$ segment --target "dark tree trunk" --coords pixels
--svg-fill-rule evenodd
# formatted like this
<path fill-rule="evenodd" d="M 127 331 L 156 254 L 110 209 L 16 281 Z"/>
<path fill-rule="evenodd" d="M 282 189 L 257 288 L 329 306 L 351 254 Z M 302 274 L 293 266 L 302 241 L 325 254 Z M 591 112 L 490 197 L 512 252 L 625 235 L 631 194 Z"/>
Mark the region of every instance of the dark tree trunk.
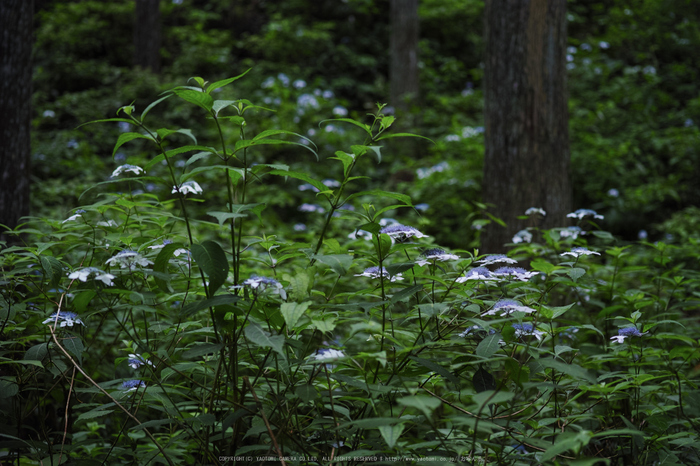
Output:
<path fill-rule="evenodd" d="M 503 252 L 505 243 L 511 242 L 513 235 L 528 225 L 518 218 L 530 207 L 542 207 L 547 214 L 541 227 L 548 228 L 565 225 L 566 214 L 570 212 L 572 199 L 569 172 L 570 155 L 568 133 L 567 85 L 565 61 L 566 49 L 566 0 L 487 0 L 485 14 L 486 61 L 485 66 L 485 149 L 483 192 L 484 202 L 494 205 L 492 213 L 508 225 L 504 228 L 492 222 L 482 233 L 482 253 Z"/>
<path fill-rule="evenodd" d="M 410 101 L 418 96 L 419 89 L 418 70 L 418 45 L 419 31 L 418 0 L 391 0 L 391 5 L 390 70 L 390 104 L 400 111 L 408 110 L 410 106 Z"/>
<path fill-rule="evenodd" d="M 21 217 L 29 214 L 30 204 L 30 154 L 31 150 L 30 137 L 32 85 L 33 0 L 1 0 L 0 5 L 0 34 L 2 38 L 0 45 L 0 130 L 2 134 L 0 148 L 0 224 L 13 228 L 17 226 Z M 0 240 L 12 239 L 1 233 L 5 229 L 0 227 Z"/>
<path fill-rule="evenodd" d="M 136 0 L 134 31 L 134 46 L 135 50 L 134 61 L 135 66 L 150 70 L 155 73 L 160 73 L 160 57 L 161 35 L 160 8 L 159 9 L 160 0 Z"/>

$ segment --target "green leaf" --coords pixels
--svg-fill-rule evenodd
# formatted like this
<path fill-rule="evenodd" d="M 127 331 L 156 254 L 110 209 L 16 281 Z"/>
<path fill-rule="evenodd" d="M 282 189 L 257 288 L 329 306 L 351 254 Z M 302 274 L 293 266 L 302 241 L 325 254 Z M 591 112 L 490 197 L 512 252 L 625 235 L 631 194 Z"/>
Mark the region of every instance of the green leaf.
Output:
<path fill-rule="evenodd" d="M 398 200 L 408 207 L 413 207 L 410 196 L 403 194 L 391 192 L 380 190 L 371 190 L 369 191 L 363 191 L 356 193 L 351 194 L 346 200 L 346 202 L 356 197 L 361 196 L 374 196 L 392 198 Z"/>
<path fill-rule="evenodd" d="M 312 257 L 324 264 L 329 265 L 334 272 L 343 277 L 347 272 L 347 270 L 351 267 L 353 260 L 353 256 L 345 254 L 339 254 L 327 255 L 317 254 Z"/>
<path fill-rule="evenodd" d="M 103 416 L 111 414 L 114 410 L 104 410 L 102 406 L 92 410 L 85 413 L 80 414 L 76 420 L 77 421 L 92 419 Z"/>
<path fill-rule="evenodd" d="M 431 139 L 420 135 L 409 133 L 392 133 L 394 134 L 390 134 L 377 138 L 376 141 L 401 137 L 414 137 L 424 139 L 430 142 L 435 143 Z"/>
<path fill-rule="evenodd" d="M 500 333 L 495 333 L 488 336 L 482 340 L 479 344 L 476 349 L 476 354 L 481 357 L 485 359 L 489 358 L 498 351 L 500 347 L 499 343 L 501 339 Z"/>
<path fill-rule="evenodd" d="M 548 307 L 542 306 L 542 315 L 547 319 L 553 320 L 562 315 L 572 308 L 575 303 L 566 306 L 552 307 Z"/>
<path fill-rule="evenodd" d="M 193 244 L 191 248 L 191 253 L 193 258 L 197 264 L 209 278 L 209 296 L 213 296 L 219 288 L 226 280 L 228 275 L 229 267 L 225 252 L 218 243 L 208 240 L 201 244 Z"/>
<path fill-rule="evenodd" d="M 575 434 L 567 433 L 559 435 L 555 443 L 545 451 L 541 458 L 541 462 L 546 462 L 563 453 L 570 450 L 574 450 L 575 453 L 579 453 L 580 449 L 588 444 L 593 435 L 592 432 L 584 430 Z"/>
<path fill-rule="evenodd" d="M 318 162 L 318 155 L 316 151 L 311 147 L 302 143 L 294 141 L 281 140 L 277 139 L 266 139 L 246 139 L 237 141 L 234 147 L 234 154 L 239 151 L 250 147 L 262 145 L 292 145 L 299 146 L 303 148 L 312 152 L 316 157 Z M 300 135 L 296 136 L 304 137 Z M 289 133 L 292 134 L 297 134 L 295 133 Z"/>
<path fill-rule="evenodd" d="M 218 113 L 223 109 L 229 106 L 233 105 L 237 103 L 237 101 L 227 100 L 217 100 L 213 102 L 212 110 L 214 111 L 214 114 L 218 116 Z"/>
<path fill-rule="evenodd" d="M 63 275 L 63 266 L 59 260 L 51 256 L 46 256 L 42 255 L 40 258 L 41 264 L 46 276 L 49 288 L 55 288 L 58 284 Z"/>
<path fill-rule="evenodd" d="M 315 179 L 311 177 L 304 173 L 284 170 L 273 170 L 268 173 L 271 175 L 275 175 L 279 176 L 290 177 L 308 182 L 309 183 L 321 191 L 324 191 L 328 189 L 322 182 Z"/>
<path fill-rule="evenodd" d="M 225 79 L 212 83 L 207 87 L 206 92 L 208 94 L 215 90 L 223 87 L 241 78 L 247 74 L 253 68 L 249 68 L 248 70 L 237 76 Z"/>
<path fill-rule="evenodd" d="M 282 303 L 280 309 L 281 313 L 284 318 L 288 328 L 293 331 L 296 327 L 296 324 L 301 317 L 306 311 L 309 307 L 311 303 L 310 300 L 302 303 Z"/>
<path fill-rule="evenodd" d="M 568 364 L 554 359 L 542 358 L 532 362 L 541 366 L 553 369 L 571 376 L 576 379 L 583 380 L 590 383 L 595 383 L 596 379 L 587 372 L 587 370 L 575 364 Z"/>
<path fill-rule="evenodd" d="M 550 263 L 542 259 L 537 259 L 532 261 L 530 265 L 533 270 L 549 274 L 555 270 L 561 268 Z"/>
<path fill-rule="evenodd" d="M 565 270 L 565 273 L 575 282 L 582 276 L 586 273 L 586 269 L 575 267 L 577 268 L 573 268 Z"/>
<path fill-rule="evenodd" d="M 230 294 L 222 294 L 208 299 L 200 300 L 189 303 L 182 308 L 180 312 L 182 318 L 186 318 L 190 317 L 199 311 L 206 308 L 235 303 L 240 301 L 240 297 Z"/>
<path fill-rule="evenodd" d="M 176 95 L 186 101 L 194 104 L 199 106 L 207 111 L 211 111 L 213 106 L 213 98 L 207 93 L 199 91 L 179 88 L 172 91 L 176 94 Z"/>
<path fill-rule="evenodd" d="M 411 407 L 423 412 L 426 417 L 431 417 L 431 413 L 440 406 L 441 402 L 439 399 L 431 397 L 418 395 L 410 396 L 397 399 L 396 401 L 400 404 L 407 407 Z"/>
<path fill-rule="evenodd" d="M 414 356 L 410 356 L 410 359 L 434 372 L 438 374 L 444 379 L 452 383 L 457 387 L 461 386 L 458 378 L 449 371 L 440 365 L 428 360 Z"/>
<path fill-rule="evenodd" d="M 73 305 L 75 309 L 78 313 L 82 313 L 86 310 L 88 305 L 92 299 L 96 296 L 96 292 L 93 290 L 83 290 L 73 299 Z"/>
<path fill-rule="evenodd" d="M 295 392 L 300 399 L 306 403 L 310 403 L 311 402 L 318 397 L 318 393 L 316 389 L 313 385 L 309 384 L 304 384 L 296 387 Z"/>
<path fill-rule="evenodd" d="M 62 341 L 63 345 L 67 352 L 76 357 L 79 363 L 82 367 L 82 353 L 84 350 L 84 346 L 81 339 L 75 336 L 71 336 L 63 339 Z"/>
<path fill-rule="evenodd" d="M 169 262 L 175 250 L 184 247 L 178 243 L 172 243 L 164 246 L 160 251 L 154 262 L 153 270 L 162 274 L 167 274 Z M 163 275 L 154 275 L 155 282 L 159 289 L 167 293 L 173 293 L 168 279 L 161 278 Z"/>
<path fill-rule="evenodd" d="M 496 385 L 495 378 L 489 373 L 487 371 L 480 367 L 475 373 L 472 379 L 472 382 L 477 393 L 489 390 L 496 390 Z"/>
<path fill-rule="evenodd" d="M 28 349 L 25 354 L 24 357 L 25 360 L 43 361 L 48 355 L 48 348 L 46 343 L 42 343 L 35 345 Z"/>
<path fill-rule="evenodd" d="M 386 442 L 389 448 L 392 449 L 400 437 L 404 429 L 404 424 L 398 424 L 391 426 L 383 426 L 377 427 L 380 433 Z"/>
<path fill-rule="evenodd" d="M 423 289 L 423 285 L 412 285 L 414 286 L 407 287 L 392 295 L 391 300 L 392 304 L 406 300 L 410 299 L 414 295 Z"/>
<path fill-rule="evenodd" d="M 472 399 L 474 403 L 478 405 L 480 409 L 490 404 L 502 403 L 508 401 L 514 397 L 514 393 L 501 391 L 487 390 L 478 393 L 474 395 Z"/>
<path fill-rule="evenodd" d="M 167 99 L 173 95 L 174 94 L 169 94 L 162 97 L 148 105 L 144 111 L 142 113 L 140 118 L 141 122 L 143 122 L 145 117 L 153 108 L 163 101 Z"/>
<path fill-rule="evenodd" d="M 244 331 L 246 338 L 259 347 L 267 347 L 271 348 L 282 356 L 285 356 L 283 349 L 285 339 L 283 335 L 279 335 L 271 336 L 269 332 L 264 331 L 257 323 L 253 322 L 246 327 Z"/>
<path fill-rule="evenodd" d="M 345 122 L 356 126 L 362 129 L 371 137 L 372 135 L 370 126 L 356 121 L 348 118 L 341 118 L 339 119 L 333 119 L 323 120 L 319 123 L 319 127 L 320 126 L 327 122 L 335 122 L 333 121 Z"/>
<path fill-rule="evenodd" d="M 117 150 L 124 144 L 135 139 L 147 139 L 153 141 L 152 137 L 133 132 L 126 132 L 128 133 L 123 133 L 119 136 L 117 141 L 114 147 L 112 157 L 116 154 Z"/>

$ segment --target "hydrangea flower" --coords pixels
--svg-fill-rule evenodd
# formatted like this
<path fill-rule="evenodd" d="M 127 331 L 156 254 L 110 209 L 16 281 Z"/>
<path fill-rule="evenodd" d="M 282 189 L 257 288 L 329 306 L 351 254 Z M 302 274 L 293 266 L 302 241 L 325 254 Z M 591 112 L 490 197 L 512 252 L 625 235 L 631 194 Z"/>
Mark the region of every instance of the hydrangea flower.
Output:
<path fill-rule="evenodd" d="M 516 300 L 508 299 L 502 299 L 497 301 L 491 309 L 483 315 L 496 315 L 499 311 L 502 317 L 507 316 L 516 311 L 518 312 L 531 313 L 535 312 L 535 310 L 529 307 L 523 305 Z"/>
<path fill-rule="evenodd" d="M 531 278 L 540 272 L 529 272 L 524 269 L 520 267 L 513 267 L 505 266 L 497 269 L 492 273 L 497 278 L 510 278 L 522 281 L 527 281 Z"/>
<path fill-rule="evenodd" d="M 105 285 L 110 286 L 114 285 L 112 281 L 115 277 L 95 267 L 87 267 L 75 271 L 69 274 L 67 278 L 73 279 L 77 279 L 83 282 L 87 282 L 88 279 L 91 278 L 95 280 L 102 281 Z"/>
<path fill-rule="evenodd" d="M 395 224 L 384 227 L 380 231 L 380 233 L 389 235 L 391 238 L 400 243 L 407 241 L 412 237 L 419 238 L 428 237 L 414 227 L 406 226 L 399 224 Z"/>
<path fill-rule="evenodd" d="M 295 231 L 305 231 L 307 230 L 307 226 L 303 223 L 296 223 L 298 224 L 294 224 L 293 229 Z"/>
<path fill-rule="evenodd" d="M 153 262 L 145 258 L 137 252 L 130 250 L 123 250 L 106 261 L 107 264 L 112 265 L 118 264 L 122 269 L 129 268 L 127 269 L 133 270 L 134 266 L 137 265 L 144 267 L 154 264 Z"/>
<path fill-rule="evenodd" d="M 492 328 L 487 332 L 484 328 L 479 325 L 476 325 L 469 327 L 457 336 L 464 338 L 472 336 L 474 337 L 483 339 L 488 335 L 496 333 L 496 330 Z"/>
<path fill-rule="evenodd" d="M 414 206 L 415 209 L 422 212 L 427 211 L 429 208 L 429 204 L 425 203 L 419 203 Z"/>
<path fill-rule="evenodd" d="M 100 221 L 96 223 L 96 226 L 107 227 L 114 227 L 114 228 L 118 227 L 118 225 L 115 220 L 109 219 L 111 220 L 104 221 Z"/>
<path fill-rule="evenodd" d="M 574 240 L 580 235 L 586 234 L 584 233 L 580 227 L 576 226 L 571 226 L 566 228 L 559 230 L 560 237 L 563 238 L 571 237 L 573 241 Z"/>
<path fill-rule="evenodd" d="M 484 267 L 477 267 L 470 270 L 462 277 L 457 278 L 456 281 L 458 283 L 463 283 L 468 280 L 481 280 L 485 281 L 494 280 L 495 278 L 492 273 L 488 268 Z"/>
<path fill-rule="evenodd" d="M 511 325 L 515 330 L 515 337 L 520 338 L 523 336 L 535 336 L 539 342 L 542 340 L 542 336 L 546 333 L 537 329 L 533 324 L 529 323 L 519 324 L 515 323 Z"/>
<path fill-rule="evenodd" d="M 76 324 L 85 325 L 76 313 L 67 311 L 61 311 L 50 314 L 52 315 L 41 323 L 46 324 L 51 324 L 55 322 L 58 316 L 59 327 L 63 327 L 69 326 L 71 327 Z"/>
<path fill-rule="evenodd" d="M 299 191 L 305 191 L 310 190 L 314 192 L 320 192 L 318 188 L 309 183 L 305 183 L 301 185 L 298 188 Z"/>
<path fill-rule="evenodd" d="M 127 380 L 122 383 L 122 389 L 126 391 L 127 392 L 136 390 L 141 387 L 145 389 L 146 388 L 146 384 L 142 381 L 137 379 L 133 379 L 131 380 Z"/>
<path fill-rule="evenodd" d="M 332 188 L 336 188 L 341 186 L 341 183 L 338 181 L 334 179 L 325 179 L 321 182 L 326 186 Z"/>
<path fill-rule="evenodd" d="M 497 254 L 495 255 L 490 255 L 480 260 L 476 261 L 476 263 L 479 263 L 485 266 L 497 263 L 506 263 L 513 264 L 518 262 L 513 259 L 509 258 L 503 254 Z"/>
<path fill-rule="evenodd" d="M 447 253 L 444 249 L 440 248 L 431 248 L 421 253 L 422 259 L 417 260 L 416 264 L 420 266 L 424 266 L 430 263 L 434 263 L 435 261 L 439 261 L 458 260 L 459 256 L 452 254 Z"/>
<path fill-rule="evenodd" d="M 141 366 L 148 365 L 155 367 L 153 363 L 147 359 L 143 358 L 140 354 L 129 354 L 128 365 L 134 369 L 139 369 Z"/>
<path fill-rule="evenodd" d="M 641 333 L 636 327 L 623 327 L 625 328 L 620 328 L 617 335 L 610 338 L 611 340 L 615 340 L 616 343 L 624 343 L 625 338 L 632 337 L 640 337 L 647 334 L 648 332 Z"/>
<path fill-rule="evenodd" d="M 546 216 L 546 212 L 541 208 L 531 207 L 532 208 L 528 208 L 525 212 L 525 215 L 530 216 L 535 214 L 539 214 L 543 216 Z"/>
<path fill-rule="evenodd" d="M 520 243 L 531 243 L 533 237 L 532 233 L 527 230 L 520 230 L 513 236 L 512 241 L 512 242 L 517 244 Z"/>
<path fill-rule="evenodd" d="M 303 203 L 302 205 L 298 207 L 298 210 L 302 212 L 315 212 L 324 213 L 325 209 L 323 207 L 316 204 Z"/>
<path fill-rule="evenodd" d="M 79 218 L 82 218 L 82 216 L 80 213 L 76 213 L 68 218 L 61 223 L 63 224 L 67 222 L 74 221 L 75 221 Z"/>
<path fill-rule="evenodd" d="M 330 348 L 325 349 L 321 349 L 317 351 L 313 358 L 320 361 L 324 360 L 335 359 L 345 357 L 345 355 L 342 351 Z"/>
<path fill-rule="evenodd" d="M 275 293 L 279 294 L 282 299 L 286 299 L 287 295 L 282 284 L 276 280 L 272 278 L 254 275 L 249 278 L 243 282 L 243 285 L 248 286 L 254 290 L 258 290 L 263 291 L 267 289 L 271 289 Z"/>
<path fill-rule="evenodd" d="M 565 252 L 560 254 L 561 256 L 570 255 L 576 258 L 587 255 L 600 255 L 600 253 L 593 251 L 588 250 L 587 248 L 581 247 L 576 247 L 571 250 L 572 251 Z"/>
<path fill-rule="evenodd" d="M 174 243 L 173 242 L 173 241 L 168 239 L 164 239 L 162 243 L 150 246 L 149 247 L 150 249 L 155 250 L 161 249 L 165 247 L 166 245 Z"/>
<path fill-rule="evenodd" d="M 115 178 L 119 176 L 124 173 L 131 172 L 137 175 L 145 172 L 144 169 L 138 166 L 129 164 L 125 164 L 116 168 L 112 173 L 111 178 Z"/>
<path fill-rule="evenodd" d="M 595 211 L 590 209 L 579 209 L 574 212 L 567 214 L 567 218 L 576 218 L 580 220 L 588 216 L 592 217 L 595 219 L 603 219 L 604 217 L 600 215 Z"/>
<path fill-rule="evenodd" d="M 174 194 L 179 192 L 183 195 L 187 195 L 188 193 L 197 194 L 202 194 L 203 191 L 200 185 L 195 181 L 187 181 L 178 187 L 174 186 L 171 193 Z"/>
<path fill-rule="evenodd" d="M 366 269 L 360 274 L 355 274 L 355 276 L 365 276 L 371 278 L 378 278 L 382 277 L 390 279 L 391 282 L 403 280 L 402 274 L 398 273 L 392 276 L 390 276 L 386 268 L 382 267 L 380 272 L 379 266 L 374 266 Z"/>

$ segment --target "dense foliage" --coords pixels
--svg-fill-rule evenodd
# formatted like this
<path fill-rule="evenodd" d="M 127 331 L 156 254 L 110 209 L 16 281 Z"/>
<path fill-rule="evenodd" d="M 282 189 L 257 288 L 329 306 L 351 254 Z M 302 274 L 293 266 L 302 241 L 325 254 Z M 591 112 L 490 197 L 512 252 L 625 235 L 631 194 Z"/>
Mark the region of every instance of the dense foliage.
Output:
<path fill-rule="evenodd" d="M 237 458 L 239 464 L 294 464 L 374 461 L 401 464 L 699 464 L 700 424 L 698 289 L 698 88 L 699 13 L 691 1 L 569 1 L 571 121 L 574 190 L 578 206 L 597 209 L 572 212 L 570 225 L 542 232 L 537 208 L 526 214 L 532 226 L 515 237 L 506 257 L 477 250 L 480 227 L 491 218 L 480 198 L 483 147 L 481 1 L 421 1 L 421 96 L 405 121 L 386 105 L 389 30 L 387 0 L 240 2 L 190 0 L 163 2 L 162 75 L 131 69 L 133 1 L 38 1 L 34 87 L 33 217 L 21 230 L 26 244 L 0 249 L 0 462 L 23 464 L 222 464 Z"/>

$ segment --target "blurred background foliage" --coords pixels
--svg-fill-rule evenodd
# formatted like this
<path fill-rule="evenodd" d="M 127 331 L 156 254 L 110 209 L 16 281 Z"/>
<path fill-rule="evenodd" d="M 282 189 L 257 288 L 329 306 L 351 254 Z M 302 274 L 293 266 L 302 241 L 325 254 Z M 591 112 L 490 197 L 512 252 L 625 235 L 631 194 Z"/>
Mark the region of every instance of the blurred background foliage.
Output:
<path fill-rule="evenodd" d="M 62 217 L 88 199 L 79 195 L 92 184 L 107 180 L 113 168 L 124 163 L 142 163 L 153 156 L 136 142 L 122 147 L 112 159 L 112 148 L 120 132 L 130 130 L 115 123 L 77 127 L 88 121 L 112 117 L 116 109 L 133 101 L 140 112 L 156 94 L 198 75 L 211 82 L 253 69 L 221 98 L 245 98 L 272 111 L 260 110 L 248 118 L 248 135 L 273 126 L 300 133 L 317 144 L 322 159 L 363 141 L 354 127 L 323 120 L 346 117 L 360 118 L 388 99 L 389 0 L 291 0 L 280 2 L 257 0 L 162 0 L 161 74 L 157 75 L 133 67 L 134 0 L 36 1 L 34 67 L 33 216 Z M 700 189 L 700 98 L 699 85 L 700 13 L 694 0 L 574 0 L 568 1 L 570 118 L 573 187 L 576 208 L 591 208 L 606 216 L 606 229 L 630 241 L 642 237 L 672 242 L 698 236 Z M 412 104 L 408 130 L 433 139 L 434 144 L 412 140 L 412 148 L 392 144 L 384 149 L 382 163 L 363 168 L 382 188 L 410 194 L 419 211 L 396 212 L 396 217 L 418 226 L 443 246 L 466 248 L 478 245 L 478 230 L 485 220 L 480 199 L 483 152 L 482 88 L 483 68 L 483 0 L 423 0 L 420 4 L 420 97 Z M 291 207 L 314 200 L 314 195 L 288 182 L 283 190 L 259 189 L 257 202 L 267 202 L 280 221 L 289 225 L 308 222 L 308 214 Z M 190 128 L 202 143 L 214 137 L 213 126 L 198 127 L 191 109 L 171 101 L 156 108 L 149 116 L 153 127 Z M 302 166 L 322 178 L 338 177 L 305 150 L 287 148 L 254 152 L 255 161 Z M 233 142 L 239 135 L 234 128 L 227 136 Z M 146 190 L 168 189 L 147 184 Z"/>

